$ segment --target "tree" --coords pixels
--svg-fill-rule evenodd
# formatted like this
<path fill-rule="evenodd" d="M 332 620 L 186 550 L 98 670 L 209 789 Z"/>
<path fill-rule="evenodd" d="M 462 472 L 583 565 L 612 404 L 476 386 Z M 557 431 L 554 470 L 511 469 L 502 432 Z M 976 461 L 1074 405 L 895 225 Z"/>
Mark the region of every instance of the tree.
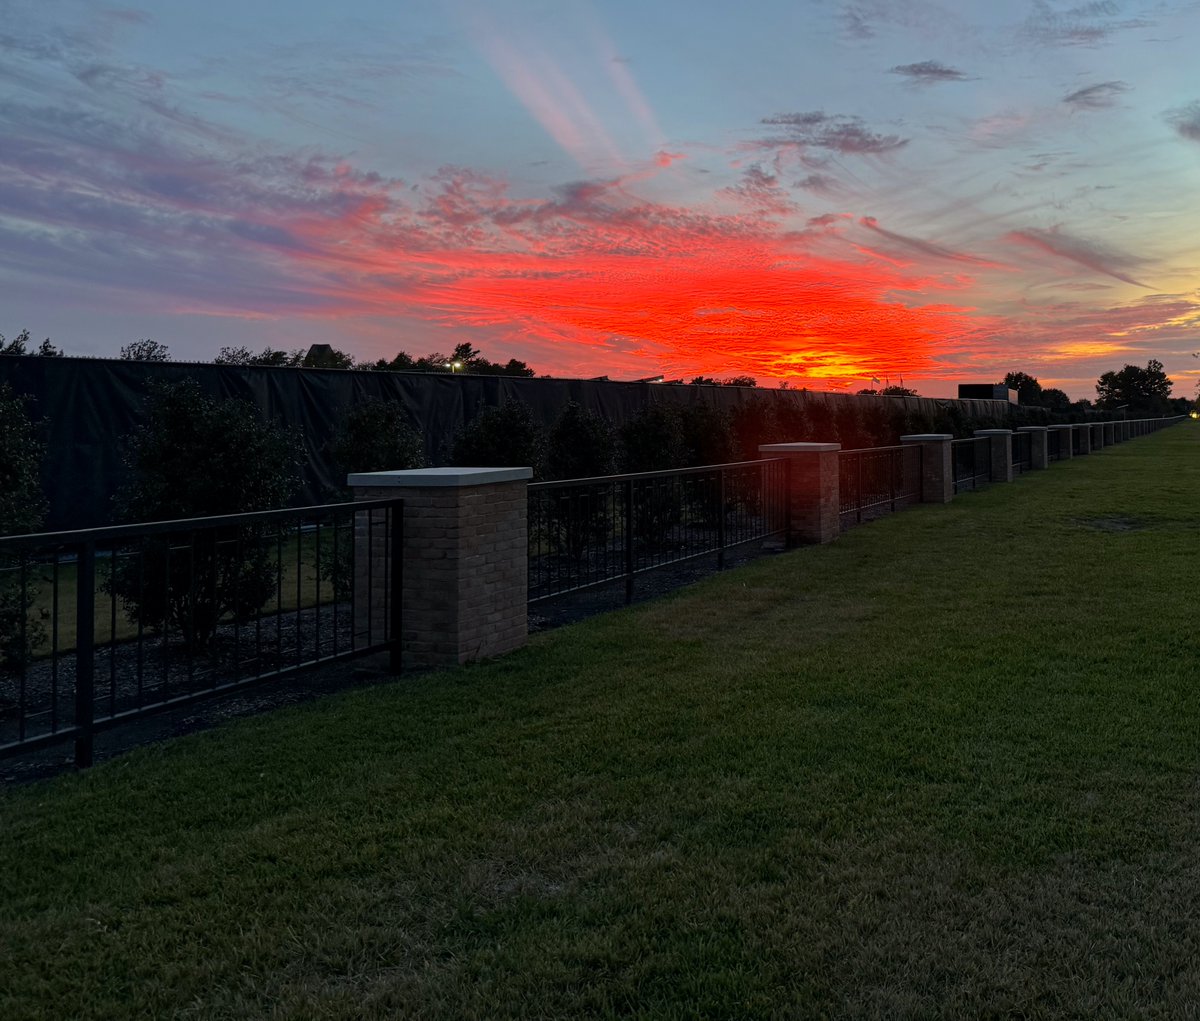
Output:
<path fill-rule="evenodd" d="M 1129 415 L 1161 415 L 1168 410 L 1172 382 L 1164 373 L 1162 363 L 1152 358 L 1145 368 L 1127 364 L 1118 372 L 1109 371 L 1100 376 L 1096 385 L 1097 398 L 1096 406 L 1107 410 L 1114 410 L 1127 406 Z"/>
<path fill-rule="evenodd" d="M 10 341 L 6 341 L 5 337 L 0 333 L 0 355 L 27 355 L 45 357 L 61 357 L 63 352 L 54 345 L 48 337 L 44 339 L 37 349 L 33 351 L 26 349 L 31 339 L 30 330 L 24 329 Z"/>
<path fill-rule="evenodd" d="M 722 385 L 729 386 L 757 387 L 757 381 L 755 377 L 748 375 L 738 375 L 730 378 L 724 381 Z"/>
<path fill-rule="evenodd" d="M 918 396 L 918 392 L 914 389 L 899 385 L 888 385 L 880 390 L 879 394 L 883 396 L 913 397 Z"/>
<path fill-rule="evenodd" d="M 215 365 L 244 365 L 286 367 L 298 367 L 304 362 L 305 352 L 299 349 L 290 351 L 275 350 L 268 346 L 256 355 L 244 346 L 235 347 L 223 346 L 214 360 Z"/>
<path fill-rule="evenodd" d="M 701 376 L 695 377 L 690 381 L 691 385 L 719 385 L 718 381 L 713 377 Z"/>
<path fill-rule="evenodd" d="M 334 369 L 350 369 L 354 367 L 353 357 L 346 353 L 327 344 L 312 344 L 301 362 L 302 367 L 311 368 Z"/>
<path fill-rule="evenodd" d="M 1016 390 L 1018 394 L 1018 402 L 1023 405 L 1041 406 L 1043 402 L 1043 389 L 1037 378 L 1023 372 L 1018 371 L 1007 373 L 1000 384 L 1010 389 Z"/>
<path fill-rule="evenodd" d="M 6 384 L 0 384 L 0 536 L 36 532 L 40 526 L 45 507 L 39 476 L 43 446 L 28 415 L 26 399 L 19 396 Z M 26 571 L 26 583 L 22 585 L 20 569 L 15 555 L 0 555 L 0 669 L 18 666 L 43 639 L 45 632 L 39 620 L 29 618 L 29 611 L 35 600 L 30 571 Z"/>
<path fill-rule="evenodd" d="M 170 360 L 170 353 L 167 346 L 151 339 L 145 338 L 131 343 L 122 347 L 119 354 L 121 360 L 148 362 L 165 362 Z"/>
<path fill-rule="evenodd" d="M 233 514 L 283 506 L 298 484 L 299 436 L 261 418 L 253 404 L 239 400 L 222 400 L 203 392 L 195 379 L 152 385 L 143 422 L 129 435 L 124 460 L 127 476 L 114 498 L 118 518 L 125 523 Z M 222 619 L 248 620 L 274 590 L 279 567 L 271 554 L 274 536 L 253 525 L 195 532 L 194 537 L 172 535 L 151 537 L 139 547 L 140 555 L 117 560 L 108 587 L 125 600 L 130 618 L 152 628 L 164 624 L 176 627 L 192 649 L 207 645 Z"/>
<path fill-rule="evenodd" d="M 1071 402 L 1069 397 L 1061 388 L 1048 388 L 1041 389 L 1040 400 L 1040 406 L 1055 412 L 1067 412 L 1070 408 Z"/>

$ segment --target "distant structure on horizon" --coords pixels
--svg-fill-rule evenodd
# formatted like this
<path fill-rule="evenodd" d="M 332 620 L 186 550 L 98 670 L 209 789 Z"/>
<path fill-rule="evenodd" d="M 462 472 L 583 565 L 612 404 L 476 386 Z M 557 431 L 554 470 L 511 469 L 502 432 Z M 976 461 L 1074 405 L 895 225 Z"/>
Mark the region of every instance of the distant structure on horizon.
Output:
<path fill-rule="evenodd" d="M 1002 384 L 958 384 L 958 399 L 963 400 L 970 399 L 981 400 L 1003 400 L 1015 405 L 1019 403 L 1017 390 L 1009 388 Z"/>

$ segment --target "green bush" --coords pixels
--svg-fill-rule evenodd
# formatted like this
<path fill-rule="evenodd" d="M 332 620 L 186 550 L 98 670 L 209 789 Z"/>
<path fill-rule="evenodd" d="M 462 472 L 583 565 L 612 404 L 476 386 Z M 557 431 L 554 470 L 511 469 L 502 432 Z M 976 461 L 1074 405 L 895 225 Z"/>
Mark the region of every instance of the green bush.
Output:
<path fill-rule="evenodd" d="M 677 409 L 663 405 L 647 405 L 619 429 L 622 471 L 629 473 L 665 470 L 683 467 L 687 460 L 687 448 L 684 440 L 681 419 Z"/>
<path fill-rule="evenodd" d="M 542 467 L 543 433 L 535 422 L 528 406 L 518 399 L 511 399 L 499 407 L 481 407 L 474 419 L 457 433 L 452 443 L 451 464 L 462 467 L 531 467 L 536 477 L 540 477 Z"/>
<path fill-rule="evenodd" d="M 35 532 L 41 527 L 45 504 L 40 485 L 39 472 L 43 446 L 28 415 L 25 399 L 15 394 L 7 384 L 0 384 L 0 537 Z M 26 584 L 22 587 L 20 562 L 16 556 L 2 555 L 0 559 L 0 668 L 11 669 L 20 665 L 45 638 L 45 631 L 41 621 L 29 618 L 29 610 L 33 604 L 35 591 L 31 582 L 32 572 L 27 568 Z"/>
<path fill-rule="evenodd" d="M 551 479 L 570 479 L 614 475 L 616 467 L 616 443 L 612 427 L 607 420 L 571 400 L 563 409 L 550 431 L 546 459 L 546 476 Z"/>
<path fill-rule="evenodd" d="M 114 499 L 119 520 L 134 522 L 226 515 L 284 506 L 297 485 L 301 449 L 297 435 L 262 419 L 252 403 L 219 399 L 202 392 L 197 381 L 153 385 L 143 421 L 129 437 L 124 461 L 128 474 Z M 139 548 L 139 556 L 117 557 L 107 588 L 124 599 L 130 618 L 147 626 L 175 626 L 192 649 L 207 645 L 221 620 L 248 620 L 274 592 L 279 569 L 271 554 L 276 530 L 252 525 L 196 532 L 193 544 L 189 533 L 146 540 Z"/>
<path fill-rule="evenodd" d="M 348 474 L 420 468 L 426 466 L 424 444 L 420 434 L 410 423 L 402 405 L 398 402 L 369 397 L 347 409 L 339 419 L 332 438 L 327 447 L 339 476 L 340 484 L 330 496 L 331 500 L 344 501 L 353 498 L 349 488 L 343 485 Z M 348 516 L 340 516 L 331 524 L 336 533 L 323 529 L 320 543 L 322 563 L 328 565 L 321 575 L 332 585 L 336 599 L 350 599 L 353 577 L 353 520 Z"/>
<path fill-rule="evenodd" d="M 357 473 L 411 469 L 425 467 L 424 443 L 420 434 L 411 424 L 402 404 L 370 397 L 346 410 L 337 423 L 333 437 L 327 447 L 340 476 Z"/>
<path fill-rule="evenodd" d="M 602 487 L 574 488 L 549 490 L 533 506 L 534 517 L 528 522 L 532 533 L 539 530 L 547 537 L 549 547 L 554 553 L 580 560 L 594 547 L 607 542 L 611 524 L 610 501 Z M 564 408 L 549 432 L 546 459 L 546 473 L 549 478 L 559 480 L 609 476 L 615 473 L 615 439 L 611 425 L 605 419 L 571 400 Z"/>
<path fill-rule="evenodd" d="M 684 449 L 684 457 L 686 466 L 697 466 L 729 463 L 738 459 L 733 435 L 731 418 L 727 411 L 702 403 L 698 403 L 684 407 L 680 412 L 680 426 Z"/>

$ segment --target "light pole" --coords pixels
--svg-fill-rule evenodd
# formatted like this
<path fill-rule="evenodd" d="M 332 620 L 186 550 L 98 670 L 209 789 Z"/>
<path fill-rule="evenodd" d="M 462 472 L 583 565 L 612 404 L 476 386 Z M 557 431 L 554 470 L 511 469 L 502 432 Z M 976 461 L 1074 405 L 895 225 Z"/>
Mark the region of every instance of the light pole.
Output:
<path fill-rule="evenodd" d="M 463 366 L 462 362 L 458 360 L 444 362 L 445 367 L 453 373 L 461 370 Z"/>

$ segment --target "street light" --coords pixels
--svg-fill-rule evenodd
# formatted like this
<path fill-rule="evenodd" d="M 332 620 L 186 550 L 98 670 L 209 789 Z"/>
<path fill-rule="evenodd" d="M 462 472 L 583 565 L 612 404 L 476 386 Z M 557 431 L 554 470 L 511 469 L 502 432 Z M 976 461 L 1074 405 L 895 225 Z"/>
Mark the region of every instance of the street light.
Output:
<path fill-rule="evenodd" d="M 462 362 L 458 360 L 455 360 L 444 363 L 445 367 L 453 373 L 461 370 L 463 366 Z"/>

